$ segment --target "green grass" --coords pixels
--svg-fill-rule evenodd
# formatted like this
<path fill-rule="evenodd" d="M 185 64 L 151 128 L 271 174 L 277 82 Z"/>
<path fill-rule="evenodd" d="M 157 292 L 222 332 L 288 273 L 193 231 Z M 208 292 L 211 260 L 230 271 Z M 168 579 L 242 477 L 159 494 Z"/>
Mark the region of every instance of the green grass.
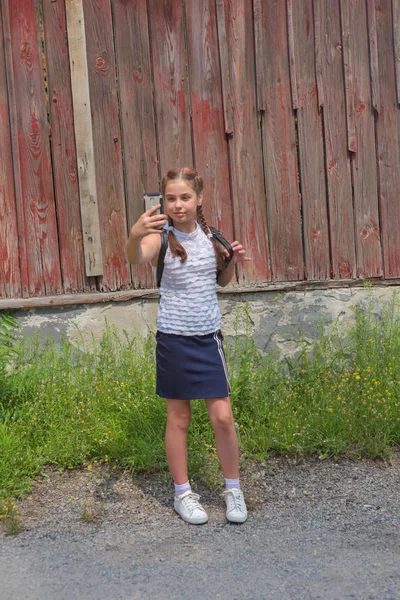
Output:
<path fill-rule="evenodd" d="M 9 320 L 0 360 L 0 501 L 18 497 L 29 489 L 33 476 L 38 475 L 46 464 L 54 464 L 61 468 L 90 467 L 93 461 L 109 462 L 134 472 L 167 471 L 164 449 L 165 403 L 155 395 L 155 338 L 118 332 L 108 326 L 100 341 L 82 342 L 74 345 L 65 339 L 58 343 L 49 339 L 44 345 L 36 339 L 15 342 L 12 334 L 13 324 Z M 228 361 L 232 390 L 232 403 L 243 456 L 265 460 L 270 453 L 315 454 L 321 457 L 348 455 L 355 457 L 385 457 L 400 441 L 400 322 L 396 295 L 388 306 L 377 306 L 371 299 L 368 305 L 355 309 L 353 325 L 344 332 L 332 326 L 327 334 L 322 331 L 311 349 L 299 334 L 298 357 L 282 362 L 274 355 L 264 356 L 257 350 L 250 336 L 237 336 L 228 348 Z M 188 437 L 190 478 L 215 486 L 220 479 L 212 432 L 203 402 L 194 402 L 193 421 Z"/>

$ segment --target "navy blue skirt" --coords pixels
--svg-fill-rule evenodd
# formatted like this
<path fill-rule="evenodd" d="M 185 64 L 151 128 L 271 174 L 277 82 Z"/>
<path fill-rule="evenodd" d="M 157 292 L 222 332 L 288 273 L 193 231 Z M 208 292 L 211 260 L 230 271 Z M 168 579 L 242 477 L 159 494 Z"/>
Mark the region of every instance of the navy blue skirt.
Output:
<path fill-rule="evenodd" d="M 205 335 L 187 336 L 163 333 L 158 331 L 156 335 L 156 392 L 161 398 L 185 400 L 212 398 L 225 398 L 230 394 L 225 355 L 223 347 L 223 337 L 220 331 Z"/>

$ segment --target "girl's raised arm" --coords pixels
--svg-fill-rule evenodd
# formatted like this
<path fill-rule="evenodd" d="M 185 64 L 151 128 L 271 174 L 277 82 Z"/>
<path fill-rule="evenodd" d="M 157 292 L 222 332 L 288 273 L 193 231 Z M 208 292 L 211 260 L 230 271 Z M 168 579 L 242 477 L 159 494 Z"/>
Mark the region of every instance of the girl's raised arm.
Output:
<path fill-rule="evenodd" d="M 153 260 L 158 256 L 161 246 L 161 240 L 160 231 L 167 221 L 166 215 L 162 214 L 155 214 L 161 205 L 156 205 L 145 212 L 132 227 L 126 245 L 126 251 L 128 259 L 131 264 L 142 264 Z"/>

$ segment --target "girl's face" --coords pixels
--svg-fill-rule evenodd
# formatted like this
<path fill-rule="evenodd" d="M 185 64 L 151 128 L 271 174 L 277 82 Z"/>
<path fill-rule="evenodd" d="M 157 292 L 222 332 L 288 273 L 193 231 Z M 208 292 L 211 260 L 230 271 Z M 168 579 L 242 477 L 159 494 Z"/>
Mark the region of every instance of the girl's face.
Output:
<path fill-rule="evenodd" d="M 197 216 L 197 206 L 202 203 L 202 194 L 197 195 L 191 185 L 182 180 L 174 180 L 167 183 L 165 190 L 164 209 L 166 215 L 172 219 L 175 228 L 184 232 L 189 233 L 195 231 L 195 223 Z"/>

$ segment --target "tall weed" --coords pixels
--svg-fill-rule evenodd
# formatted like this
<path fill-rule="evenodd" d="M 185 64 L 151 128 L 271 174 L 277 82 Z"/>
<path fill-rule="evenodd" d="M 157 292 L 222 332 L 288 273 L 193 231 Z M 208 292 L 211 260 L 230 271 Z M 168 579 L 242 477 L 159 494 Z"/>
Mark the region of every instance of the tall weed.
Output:
<path fill-rule="evenodd" d="M 45 464 L 54 464 L 62 468 L 90 465 L 95 460 L 109 462 L 134 471 L 168 471 L 163 442 L 166 417 L 165 402 L 155 395 L 155 343 L 153 335 L 146 338 L 107 327 L 100 340 L 80 341 L 74 344 L 63 337 L 59 343 L 49 338 L 44 344 L 34 337 L 27 341 L 12 341 L 13 324 L 8 321 L 5 348 L 12 353 L 11 368 L 2 371 L 4 383 L 0 397 L 0 499 L 18 495 L 29 488 L 32 476 L 40 472 Z M 400 326 L 397 295 L 390 305 L 379 306 L 371 300 L 355 309 L 353 323 L 345 330 L 334 327 L 320 333 L 312 348 L 299 333 L 297 358 L 283 361 L 275 353 L 265 356 L 257 349 L 248 329 L 244 336 L 235 336 L 227 348 L 233 411 L 243 455 L 265 460 L 271 452 L 298 453 L 314 453 L 322 458 L 344 454 L 360 457 L 384 456 L 400 442 Z M 193 422 L 188 437 L 190 477 L 216 486 L 221 478 L 212 432 L 204 402 L 193 402 Z M 239 317 L 249 324 L 250 315 L 246 311 Z"/>

